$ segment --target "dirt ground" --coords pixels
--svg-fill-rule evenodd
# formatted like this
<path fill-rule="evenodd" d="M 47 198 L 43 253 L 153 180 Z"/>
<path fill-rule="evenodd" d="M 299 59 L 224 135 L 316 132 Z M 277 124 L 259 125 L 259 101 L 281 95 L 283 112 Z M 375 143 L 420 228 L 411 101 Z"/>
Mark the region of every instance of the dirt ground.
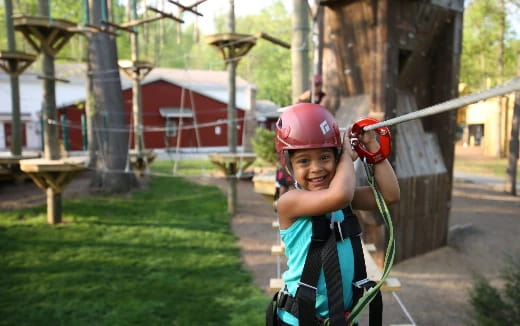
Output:
<path fill-rule="evenodd" d="M 484 184 L 473 183 L 469 180 L 459 180 L 454 181 L 450 226 L 449 242 L 447 246 L 423 255 L 409 259 L 394 265 L 390 276 L 398 279 L 402 286 L 400 291 L 395 293 L 383 292 L 384 308 L 384 325 L 413 324 L 407 314 L 412 318 L 416 325 L 467 325 L 469 321 L 468 289 L 472 286 L 472 273 L 477 270 L 492 280 L 493 284 L 500 284 L 499 273 L 505 254 L 520 253 L 520 222 L 520 196 L 513 197 L 494 187 Z M 253 272 L 255 284 L 267 292 L 270 278 L 276 278 L 284 269 L 284 259 L 270 255 L 271 246 L 278 241 L 277 231 L 272 228 L 272 223 L 276 218 L 270 203 L 254 191 L 252 181 L 239 181 L 238 186 L 238 202 L 237 213 L 231 221 L 232 230 L 236 234 L 241 251 L 244 267 Z M 29 181 L 19 185 L 0 183 L 0 210 L 11 209 L 45 203 L 45 194 Z M 89 173 L 84 173 L 75 179 L 65 190 L 63 198 L 75 198 L 88 195 Z M 220 178 L 202 177 L 196 181 L 202 183 L 215 184 L 225 191 L 226 187 L 225 181 Z M 459 150 L 456 155 L 476 155 L 475 160 L 479 158 L 477 153 Z M 361 325 L 367 325 L 365 317 L 361 317 Z"/>

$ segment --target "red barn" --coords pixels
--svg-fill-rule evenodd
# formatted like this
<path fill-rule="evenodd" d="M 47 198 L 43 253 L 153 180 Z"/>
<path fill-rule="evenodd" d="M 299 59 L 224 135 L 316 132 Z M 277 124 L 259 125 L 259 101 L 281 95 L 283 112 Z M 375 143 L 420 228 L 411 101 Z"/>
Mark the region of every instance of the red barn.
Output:
<path fill-rule="evenodd" d="M 142 116 L 144 135 L 144 147 L 148 149 L 158 149 L 175 150 L 178 144 L 183 151 L 195 150 L 212 151 L 227 151 L 227 133 L 228 71 L 218 71 L 187 70 L 163 68 L 154 68 L 141 83 L 142 107 Z M 65 145 L 70 151 L 87 149 L 84 143 L 85 136 L 84 109 L 84 98 L 76 103 L 58 108 L 58 115 L 62 125 L 60 137 L 63 141 L 63 130 L 68 136 Z M 253 112 L 256 105 L 255 92 L 255 86 L 237 76 L 236 87 L 237 146 L 241 146 L 244 136 L 253 134 L 255 130 L 244 130 L 248 126 L 243 122 L 247 119 L 258 119 Z M 130 133 L 131 146 L 133 149 L 132 116 L 132 89 L 130 81 L 122 73 L 124 102 L 127 122 Z M 276 121 L 276 117 L 268 116 L 267 119 Z"/>

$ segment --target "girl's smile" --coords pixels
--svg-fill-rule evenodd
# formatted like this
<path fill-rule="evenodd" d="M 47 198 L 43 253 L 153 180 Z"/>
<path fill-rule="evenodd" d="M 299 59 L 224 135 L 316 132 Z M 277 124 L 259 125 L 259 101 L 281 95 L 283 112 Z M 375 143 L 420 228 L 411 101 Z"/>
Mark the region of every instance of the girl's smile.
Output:
<path fill-rule="evenodd" d="M 304 189 L 312 191 L 312 190 L 327 189 L 335 173 L 336 161 L 333 148 L 319 148 L 317 149 L 304 149 L 294 151 L 291 157 L 291 163 L 295 179 Z"/>

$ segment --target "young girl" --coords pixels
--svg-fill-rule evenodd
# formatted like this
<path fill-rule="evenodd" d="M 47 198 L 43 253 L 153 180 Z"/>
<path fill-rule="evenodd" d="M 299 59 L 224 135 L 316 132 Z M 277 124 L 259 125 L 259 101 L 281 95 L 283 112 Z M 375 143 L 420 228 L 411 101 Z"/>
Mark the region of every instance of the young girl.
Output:
<path fill-rule="evenodd" d="M 286 248 L 288 270 L 282 275 L 286 287 L 278 296 L 278 321 L 280 325 L 295 325 L 318 324 L 327 322 L 331 325 L 345 325 L 348 313 L 353 304 L 354 256 L 350 238 L 337 237 L 337 233 L 341 234 L 341 223 L 348 218 L 355 218 L 350 209 L 372 210 L 378 208 L 371 187 L 356 187 L 353 161 L 359 157 L 352 149 L 350 139 L 350 129 L 346 132 L 342 143 L 338 126 L 330 113 L 320 105 L 306 103 L 293 105 L 284 112 L 278 119 L 275 139 L 276 149 L 280 153 L 286 168 L 295 181 L 296 189 L 288 191 L 278 199 L 277 210 L 280 226 L 280 234 Z M 316 216 L 324 216 L 330 223 L 330 228 L 336 230 L 335 241 L 341 279 L 343 305 L 334 301 L 327 288 L 324 273 L 325 263 L 320 270 L 316 286 L 310 285 L 302 281 L 302 277 L 312 239 L 316 239 Z M 374 165 L 374 173 L 378 188 L 388 204 L 398 202 L 400 195 L 398 181 L 390 164 L 386 159 Z M 379 144 L 374 132 L 365 132 L 357 138 L 367 150 L 374 153 L 379 150 Z M 339 305 L 345 315 L 340 322 L 330 319 L 329 311 L 334 304 Z M 307 311 L 304 301 L 310 298 L 312 306 L 315 302 L 314 320 L 304 320 L 310 316 L 301 311 Z"/>

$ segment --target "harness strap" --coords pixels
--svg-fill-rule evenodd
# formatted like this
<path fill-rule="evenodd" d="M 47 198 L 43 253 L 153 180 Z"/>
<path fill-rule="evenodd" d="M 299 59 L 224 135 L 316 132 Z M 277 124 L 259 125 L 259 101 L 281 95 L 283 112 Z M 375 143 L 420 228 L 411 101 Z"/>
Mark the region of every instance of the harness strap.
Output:
<path fill-rule="evenodd" d="M 304 266 L 302 274 L 296 294 L 299 314 L 297 315 L 300 326 L 314 326 L 316 311 L 315 306 L 317 286 L 320 271 L 322 266 L 321 259 L 321 251 L 325 243 L 324 239 L 322 237 L 326 231 L 323 227 L 323 223 L 319 221 L 326 219 L 323 217 L 312 217 L 313 227 L 313 234 L 309 249 Z M 331 233 L 329 227 L 329 238 Z"/>
<path fill-rule="evenodd" d="M 325 277 L 328 299 L 329 317 L 330 325 L 335 326 L 344 326 L 345 324 L 343 288 L 338 254 L 335 237 L 332 231 L 322 251 L 322 263 Z"/>
<path fill-rule="evenodd" d="M 353 288 L 353 301 L 356 305 L 363 296 L 365 292 L 368 292 L 371 288 L 375 287 L 377 283 L 368 279 L 367 277 L 366 268 L 360 236 L 351 238 L 354 255 L 354 280 L 352 290 Z M 381 293 L 378 289 L 373 295 L 373 299 L 369 305 L 369 326 L 378 326 L 382 325 L 382 317 L 383 305 Z"/>
<path fill-rule="evenodd" d="M 314 326 L 316 322 L 316 289 L 320 271 L 323 266 L 328 295 L 329 311 L 329 325 L 345 325 L 345 317 L 343 303 L 343 290 L 336 241 L 342 241 L 348 238 L 359 238 L 361 229 L 356 217 L 349 206 L 344 211 L 345 221 L 333 223 L 323 216 L 312 217 L 312 238 L 297 291 L 294 298 L 286 292 L 281 291 L 276 300 L 276 306 L 298 317 L 301 326 Z M 364 259 L 361 268 L 364 272 Z M 354 249 L 354 256 L 359 255 Z"/>

